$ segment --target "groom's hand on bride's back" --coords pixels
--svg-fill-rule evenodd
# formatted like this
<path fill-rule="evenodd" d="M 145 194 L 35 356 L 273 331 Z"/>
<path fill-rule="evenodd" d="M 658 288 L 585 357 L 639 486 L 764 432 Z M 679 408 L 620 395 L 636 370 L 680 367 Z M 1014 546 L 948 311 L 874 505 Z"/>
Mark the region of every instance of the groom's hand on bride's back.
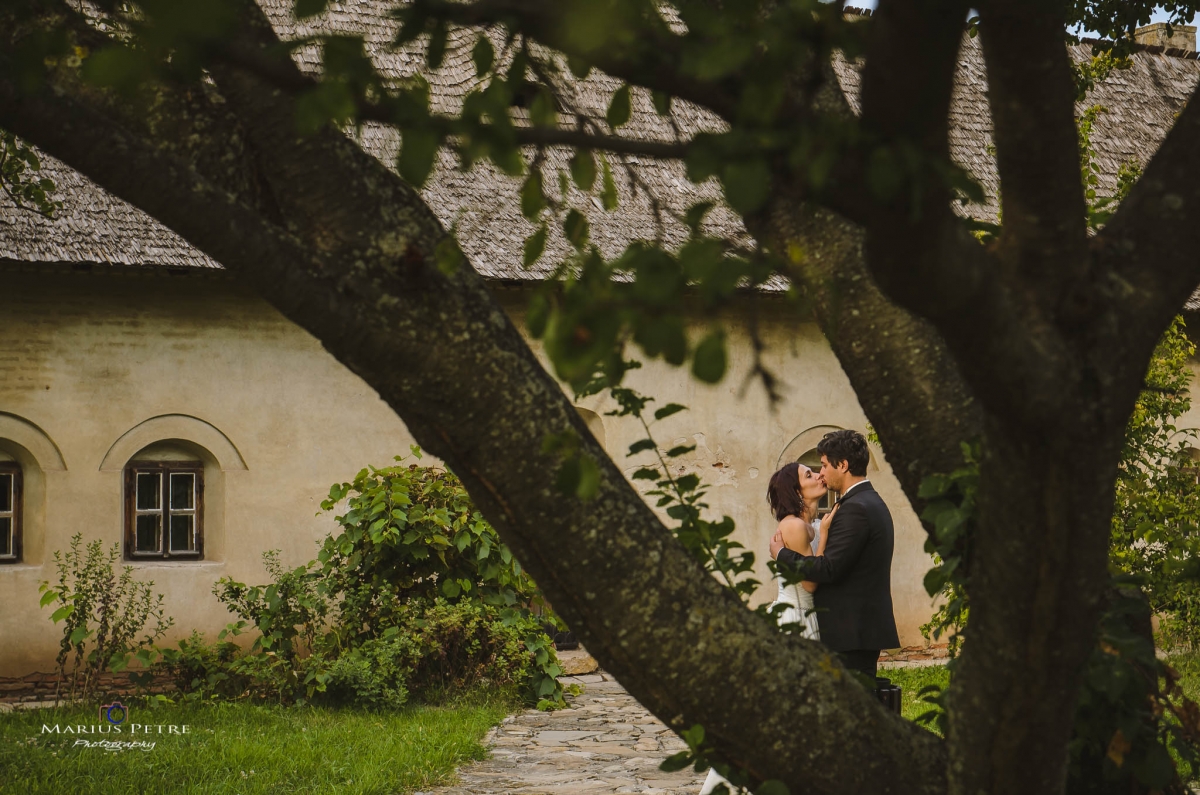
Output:
<path fill-rule="evenodd" d="M 769 548 L 771 559 L 777 559 L 778 553 L 784 546 L 782 535 L 782 531 L 777 529 L 771 539 Z"/>

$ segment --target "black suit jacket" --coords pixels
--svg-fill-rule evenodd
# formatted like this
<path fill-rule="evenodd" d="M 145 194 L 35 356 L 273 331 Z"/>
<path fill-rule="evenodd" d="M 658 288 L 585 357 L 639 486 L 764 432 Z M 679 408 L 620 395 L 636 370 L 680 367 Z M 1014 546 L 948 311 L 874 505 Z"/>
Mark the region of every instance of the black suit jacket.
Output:
<path fill-rule="evenodd" d="M 788 549 L 780 550 L 777 559 L 781 565 L 794 567 L 803 573 L 805 579 L 819 584 L 814 596 L 822 642 L 836 652 L 897 648 L 900 644 L 894 619 L 890 589 L 890 573 L 894 544 L 893 522 L 888 508 L 869 481 L 855 486 L 844 496 L 827 530 L 828 538 L 824 555 L 806 557 Z"/>

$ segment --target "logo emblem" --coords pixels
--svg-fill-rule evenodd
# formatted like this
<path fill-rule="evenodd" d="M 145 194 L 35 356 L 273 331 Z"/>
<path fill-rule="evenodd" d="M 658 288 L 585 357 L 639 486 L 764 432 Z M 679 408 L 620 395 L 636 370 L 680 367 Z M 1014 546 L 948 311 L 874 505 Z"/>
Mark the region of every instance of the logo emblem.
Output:
<path fill-rule="evenodd" d="M 108 705 L 104 705 L 100 707 L 100 719 L 114 725 L 119 725 L 125 722 L 128 716 L 128 711 L 126 707 L 118 701 L 115 701 Z"/>

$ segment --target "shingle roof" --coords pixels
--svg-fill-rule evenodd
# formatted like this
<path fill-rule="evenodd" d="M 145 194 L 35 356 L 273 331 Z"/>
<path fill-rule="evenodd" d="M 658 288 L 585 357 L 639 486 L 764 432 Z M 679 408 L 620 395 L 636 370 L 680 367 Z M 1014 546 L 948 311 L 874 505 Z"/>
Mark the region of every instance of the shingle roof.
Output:
<path fill-rule="evenodd" d="M 6 197 L 0 197 L 0 259 L 40 262 L 78 262 L 216 268 L 221 266 L 136 208 L 116 198 L 53 158 L 43 157 L 43 169 L 58 185 L 63 207 L 56 219 L 48 220 L 12 206 Z M 1100 104 L 1107 109 L 1096 122 L 1092 138 L 1100 168 L 1100 193 L 1113 191 L 1120 164 L 1132 160 L 1146 164 L 1200 79 L 1200 63 L 1193 54 L 1148 47 L 1133 54 L 1131 69 L 1115 71 L 1089 95 L 1087 105 Z M 556 254 L 564 254 L 568 246 L 554 226 L 543 260 L 528 272 L 521 267 L 522 242 L 533 227 L 520 213 L 517 181 L 483 163 L 464 175 L 449 152 L 443 152 L 423 195 L 445 225 L 457 225 L 460 243 L 477 269 L 490 279 L 544 279 Z M 611 159 L 622 200 L 617 211 L 603 212 L 597 200 L 572 192 L 573 201 L 589 209 L 592 238 L 606 255 L 615 256 L 632 239 L 661 239 L 670 246 L 682 243 L 687 231 L 677 217 L 695 201 L 721 199 L 715 180 L 697 186 L 688 181 L 681 164 L 628 157 Z M 315 22 L 298 23 L 291 18 L 292 0 L 259 0 L 282 37 L 293 38 L 318 31 L 362 34 L 382 75 L 397 80 L 421 70 L 430 84 L 434 109 L 452 113 L 476 80 L 470 54 L 477 32 L 454 31 L 441 69 L 424 71 L 422 55 L 413 48 L 389 49 L 397 24 L 377 2 L 337 2 Z M 964 38 L 952 107 L 950 136 L 953 158 L 984 186 L 986 203 L 965 209 L 979 220 L 997 221 L 999 185 L 993 157 L 984 60 L 978 39 Z M 647 91 L 633 90 L 633 117 L 621 134 L 664 140 L 722 128 L 719 120 L 705 110 L 678 101 L 669 120 L 655 114 Z M 594 72 L 585 81 L 566 80 L 562 85 L 579 111 L 602 121 L 616 80 Z M 360 146 L 386 163 L 394 162 L 400 138 L 393 128 L 367 123 L 358 136 Z M 707 218 L 711 232 L 749 241 L 738 216 L 721 204 Z M 858 105 L 859 74 L 855 65 L 839 60 L 835 72 L 853 107 Z M 311 46 L 298 50 L 297 61 L 309 73 L 320 69 L 320 53 Z M 547 153 L 548 167 L 565 168 L 569 152 L 552 148 Z M 1071 46 L 1075 60 L 1092 57 L 1089 44 Z M 546 179 L 547 193 L 556 198 L 558 180 Z M 1188 307 L 1200 309 L 1200 299 L 1194 296 Z"/>

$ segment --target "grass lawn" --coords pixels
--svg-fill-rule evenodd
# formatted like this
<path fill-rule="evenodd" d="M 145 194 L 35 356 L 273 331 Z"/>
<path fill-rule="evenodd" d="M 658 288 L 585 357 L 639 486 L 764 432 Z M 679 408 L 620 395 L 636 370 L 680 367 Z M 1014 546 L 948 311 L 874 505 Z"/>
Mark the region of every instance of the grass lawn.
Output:
<path fill-rule="evenodd" d="M 1167 663 L 1181 675 L 1181 686 L 1186 696 L 1192 700 L 1200 702 L 1200 653 L 1196 652 L 1174 654 L 1167 658 Z"/>
<path fill-rule="evenodd" d="M 932 708 L 932 705 L 917 701 L 917 695 L 923 687 L 934 684 L 946 687 L 949 683 L 949 673 L 942 664 L 924 667 L 881 669 L 878 675 L 887 677 L 902 688 L 902 714 L 907 719 L 912 720 Z M 1200 702 L 1200 653 L 1188 653 L 1172 654 L 1166 662 L 1181 675 L 1181 687 L 1189 699 Z"/>
<path fill-rule="evenodd" d="M 943 665 L 931 665 L 933 666 L 880 669 L 877 676 L 886 677 L 902 688 L 902 716 L 911 721 L 935 706 L 917 700 L 917 695 L 924 687 L 935 684 L 945 688 L 949 683 L 949 673 Z"/>
<path fill-rule="evenodd" d="M 0 793 L 71 793 L 77 795 L 100 793 L 289 793 L 406 793 L 448 782 L 457 766 L 485 756 L 481 738 L 514 707 L 512 702 L 496 696 L 477 695 L 447 707 L 409 707 L 389 714 L 305 707 L 285 708 L 234 703 L 211 706 L 132 705 L 121 734 L 43 734 L 42 725 L 99 725 L 98 707 L 24 710 L 0 715 Z M 154 749 L 112 751 L 75 745 L 78 739 L 154 742 Z M 164 725 L 163 734 L 128 733 L 131 725 Z M 188 734 L 170 734 L 167 725 L 188 726 Z"/>

